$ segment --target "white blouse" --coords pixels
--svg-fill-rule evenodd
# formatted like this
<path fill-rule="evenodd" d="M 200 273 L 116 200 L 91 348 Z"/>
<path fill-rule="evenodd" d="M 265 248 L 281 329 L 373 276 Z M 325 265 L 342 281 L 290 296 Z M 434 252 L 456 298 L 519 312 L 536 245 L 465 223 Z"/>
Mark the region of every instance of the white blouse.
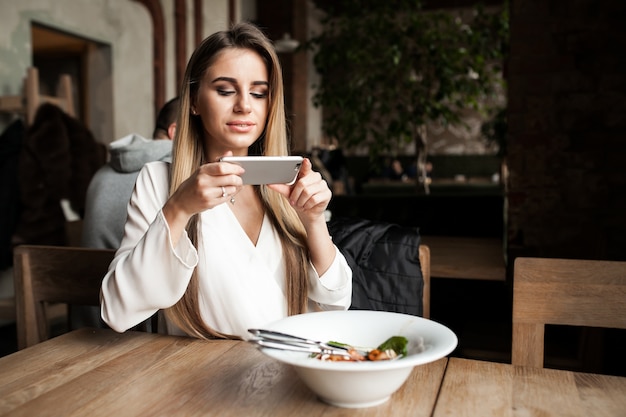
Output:
<path fill-rule="evenodd" d="M 287 304 L 285 292 L 285 271 L 280 240 L 269 219 L 265 215 L 256 247 L 251 241 L 226 203 L 201 213 L 201 226 L 198 251 L 185 233 L 176 247 L 172 247 L 169 229 L 161 210 L 168 198 L 169 164 L 165 162 L 152 162 L 145 165 L 138 177 L 128 208 L 128 216 L 121 245 L 103 280 L 101 295 L 101 314 L 104 321 L 114 330 L 122 332 L 146 320 L 159 310 L 171 307 L 183 296 L 195 267 L 198 271 L 201 316 L 208 325 L 220 332 L 249 338 L 248 328 L 260 327 L 287 316 Z M 336 248 L 336 256 L 330 268 L 320 277 L 309 264 L 308 311 L 346 309 L 350 306 L 352 289 L 352 272 L 343 255 Z M 166 323 L 170 334 L 183 334 L 171 323 Z"/>

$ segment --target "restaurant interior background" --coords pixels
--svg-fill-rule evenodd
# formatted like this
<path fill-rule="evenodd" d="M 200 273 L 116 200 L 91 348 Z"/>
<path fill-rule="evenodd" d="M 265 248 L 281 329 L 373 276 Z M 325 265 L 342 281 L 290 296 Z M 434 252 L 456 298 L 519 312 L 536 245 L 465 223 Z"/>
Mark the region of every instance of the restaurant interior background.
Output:
<path fill-rule="evenodd" d="M 398 183 L 369 181 L 361 170 L 363 154 L 345 152 L 354 190 L 334 197 L 332 207 L 335 213 L 392 221 L 408 226 L 418 226 L 423 235 L 484 236 L 502 238 L 502 254 L 507 266 L 507 276 L 501 282 L 433 278 L 431 317 L 451 327 L 459 335 L 460 345 L 455 355 L 502 361 L 510 361 L 511 282 L 513 261 L 518 255 L 626 261 L 626 58 L 622 53 L 626 43 L 626 3 L 618 0 L 509 0 L 510 49 L 505 64 L 507 133 L 505 155 L 486 142 L 477 131 L 450 128 L 444 131 L 431 130 L 432 187 L 427 195 L 417 185 L 397 187 Z M 97 141 L 104 145 L 133 131 L 150 137 L 156 109 L 175 94 L 187 61 L 195 45 L 208 34 L 226 28 L 229 21 L 254 20 L 277 42 L 287 34 L 302 45 L 320 27 L 319 12 L 309 0 L 97 0 L 85 1 L 63 0 L 0 0 L 0 97 L 21 94 L 27 67 L 38 67 L 42 91 L 54 89 L 61 73 L 71 74 L 77 117 L 88 127 Z M 566 328 L 548 328 L 548 365 L 626 375 L 623 355 L 624 333 L 620 331 L 589 329 L 589 333 Z M 312 105 L 313 87 L 318 80 L 309 52 L 286 50 L 280 53 L 285 73 L 287 109 L 290 115 L 293 149 L 307 151 L 325 144 L 321 126 L 322 110 Z M 425 8 L 455 11 L 475 6 L 472 0 L 424 0 Z M 3 355 L 13 349 L 14 325 L 5 322 L 2 327 Z M 4 268 L 0 290 L 3 296 L 12 291 L 10 268 Z M 14 112 L 0 113 L 0 133 L 20 115 Z M 504 7 L 505 1 L 487 1 L 489 7 Z M 4 218 L 3 233 L 11 228 Z M 404 162 L 415 156 L 401 155 Z"/>

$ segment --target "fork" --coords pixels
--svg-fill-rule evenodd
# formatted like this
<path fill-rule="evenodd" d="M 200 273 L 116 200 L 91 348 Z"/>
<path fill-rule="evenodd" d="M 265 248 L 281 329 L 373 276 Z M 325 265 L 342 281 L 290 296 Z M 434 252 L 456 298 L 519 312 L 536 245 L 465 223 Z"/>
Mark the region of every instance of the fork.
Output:
<path fill-rule="evenodd" d="M 302 352 L 327 354 L 349 356 L 346 348 L 339 346 L 332 346 L 326 343 L 280 332 L 264 329 L 249 329 L 247 330 L 256 337 L 247 341 L 261 347 L 276 349 L 296 351 Z"/>

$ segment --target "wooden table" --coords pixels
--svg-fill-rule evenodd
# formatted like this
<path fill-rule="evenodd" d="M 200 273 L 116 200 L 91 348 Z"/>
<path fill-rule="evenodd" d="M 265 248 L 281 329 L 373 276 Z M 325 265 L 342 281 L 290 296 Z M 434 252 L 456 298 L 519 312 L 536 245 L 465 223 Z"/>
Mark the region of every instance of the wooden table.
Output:
<path fill-rule="evenodd" d="M 551 369 L 528 368 L 499 363 L 455 358 L 451 358 L 448 364 L 435 411 L 434 416 L 562 416 L 580 417 L 589 416 L 624 416 L 626 411 L 626 378 L 613 376 L 582 373 Z"/>
<path fill-rule="evenodd" d="M 292 369 L 267 357 L 243 341 L 209 341 L 136 332 L 120 334 L 104 329 L 80 329 L 0 359 L 0 415 L 21 416 L 317 416 L 506 416 L 521 415 L 622 416 L 626 406 L 626 378 L 574 373 L 565 371 L 520 368 L 510 365 L 452 358 L 416 367 L 403 387 L 381 406 L 362 409 L 341 409 L 320 402 L 303 384 Z"/>
<path fill-rule="evenodd" d="M 506 270 L 504 258 L 504 252 L 502 240 L 497 238 L 465 237 L 433 236 L 421 236 L 422 243 L 429 246 L 431 255 L 431 277 L 446 278 L 469 279 L 493 281 L 506 281 Z"/>

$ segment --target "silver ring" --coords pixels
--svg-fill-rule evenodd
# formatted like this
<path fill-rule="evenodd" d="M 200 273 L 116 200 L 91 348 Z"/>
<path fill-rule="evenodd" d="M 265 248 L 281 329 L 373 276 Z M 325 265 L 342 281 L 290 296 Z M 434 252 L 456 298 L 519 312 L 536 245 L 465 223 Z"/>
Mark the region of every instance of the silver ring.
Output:
<path fill-rule="evenodd" d="M 224 186 L 221 187 L 222 191 L 222 197 L 226 197 L 227 195 L 226 190 Z"/>

